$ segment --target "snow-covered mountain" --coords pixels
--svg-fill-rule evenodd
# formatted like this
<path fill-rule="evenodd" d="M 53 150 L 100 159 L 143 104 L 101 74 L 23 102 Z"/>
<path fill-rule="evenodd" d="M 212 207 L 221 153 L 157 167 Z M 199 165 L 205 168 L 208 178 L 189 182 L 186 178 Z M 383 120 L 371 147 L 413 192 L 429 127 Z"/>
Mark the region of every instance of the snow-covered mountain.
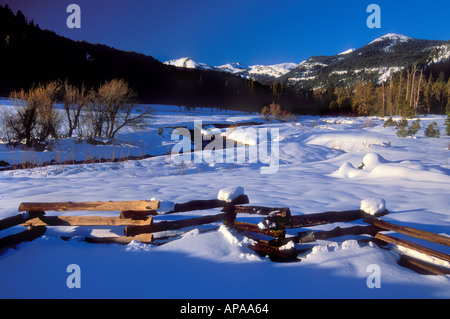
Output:
<path fill-rule="evenodd" d="M 230 73 L 250 79 L 253 79 L 262 82 L 267 82 L 275 79 L 289 72 L 300 65 L 296 63 L 283 63 L 271 65 L 256 65 L 248 66 L 240 62 L 232 63 L 216 66 L 209 66 L 203 63 L 199 63 L 188 57 L 166 61 L 164 64 L 178 67 L 202 69 L 203 70 L 212 70 Z"/>
<path fill-rule="evenodd" d="M 330 80 L 337 84 L 347 84 L 359 79 L 370 80 L 380 83 L 386 81 L 394 74 L 412 64 L 416 64 L 420 61 L 425 61 L 429 64 L 450 61 L 450 41 L 430 40 L 415 39 L 404 35 L 389 33 L 374 40 L 359 49 L 352 48 L 332 56 L 313 56 L 300 63 L 283 63 L 271 65 L 254 65 L 248 66 L 239 62 L 216 66 L 211 66 L 193 61 L 191 58 L 183 58 L 164 62 L 165 64 L 187 68 L 193 68 L 226 72 L 264 83 L 269 84 L 275 81 L 284 82 L 287 86 L 299 88 L 311 88 L 324 87 Z"/>
<path fill-rule="evenodd" d="M 198 63 L 193 60 L 189 57 L 185 57 L 183 58 L 175 59 L 164 62 L 164 64 L 169 65 L 171 65 L 177 67 L 189 68 L 204 69 L 208 70 L 212 68 L 203 63 Z"/>
<path fill-rule="evenodd" d="M 281 64 L 269 65 L 254 65 L 250 67 L 251 69 L 250 74 L 253 75 L 257 75 L 255 74 L 261 75 L 265 75 L 278 78 L 279 77 L 287 73 L 296 68 L 300 64 L 294 63 L 279 63 Z"/>
<path fill-rule="evenodd" d="M 407 42 L 411 40 L 413 40 L 414 39 L 403 35 L 393 33 L 389 33 L 376 39 L 369 43 L 370 44 L 387 40 L 393 43 L 400 42 Z"/>
<path fill-rule="evenodd" d="M 369 80 L 380 83 L 386 81 L 394 74 L 411 65 L 425 62 L 429 65 L 442 62 L 450 62 L 450 41 L 430 40 L 415 39 L 404 35 L 389 33 L 372 41 L 359 49 L 350 49 L 333 56 L 314 56 L 303 62 L 296 68 L 277 79 L 291 87 L 302 88 L 312 88 L 325 87 L 330 80 L 335 84 L 348 84 L 356 80 Z"/>
<path fill-rule="evenodd" d="M 353 48 L 349 49 L 338 54 L 339 55 L 344 55 L 352 53 L 352 52 L 356 49 Z"/>

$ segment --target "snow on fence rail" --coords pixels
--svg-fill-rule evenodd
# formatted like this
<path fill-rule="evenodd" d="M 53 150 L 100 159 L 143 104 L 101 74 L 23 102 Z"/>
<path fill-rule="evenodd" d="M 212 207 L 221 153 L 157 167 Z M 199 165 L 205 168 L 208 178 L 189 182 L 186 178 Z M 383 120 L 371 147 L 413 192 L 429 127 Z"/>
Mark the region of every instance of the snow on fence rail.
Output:
<path fill-rule="evenodd" d="M 127 244 L 134 240 L 144 243 L 156 244 L 154 234 L 160 232 L 219 222 L 253 240 L 249 247 L 261 256 L 268 256 L 273 261 L 291 262 L 300 261 L 299 254 L 311 250 L 315 242 L 349 235 L 356 236 L 365 235 L 357 241 L 363 243 L 371 241 L 382 247 L 388 247 L 388 245 L 400 246 L 421 254 L 440 260 L 447 266 L 450 262 L 450 255 L 383 233 L 385 231 L 394 232 L 450 247 L 450 238 L 430 232 L 394 224 L 378 219 L 389 213 L 383 200 L 363 200 L 359 210 L 338 211 L 301 215 L 292 215 L 288 207 L 275 208 L 271 207 L 247 205 L 250 201 L 241 188 L 221 189 L 217 200 L 196 200 L 179 204 L 154 199 L 141 201 L 77 202 L 39 203 L 22 203 L 19 207 L 20 214 L 0 220 L 0 231 L 14 226 L 21 225 L 29 228 L 19 233 L 0 238 L 0 251 L 15 246 L 24 241 L 30 241 L 44 235 L 48 226 L 124 226 L 124 236 L 108 237 L 84 237 L 85 241 L 92 243 L 110 243 Z M 450 274 L 450 268 L 423 260 L 405 253 L 400 253 L 399 264 L 423 274 Z M 154 223 L 153 216 L 200 210 L 212 209 L 222 208 L 219 214 Z M 336 227 L 332 230 L 324 231 L 300 230 L 296 235 L 287 235 L 286 229 L 306 228 L 324 224 L 353 222 L 359 220 L 365 221 L 366 226 Z M 120 215 L 115 217 L 93 216 L 46 216 L 46 211 L 119 211 Z M 264 216 L 262 222 L 255 224 L 236 220 L 239 214 L 256 214 Z M 60 237 L 66 241 L 70 237 Z"/>

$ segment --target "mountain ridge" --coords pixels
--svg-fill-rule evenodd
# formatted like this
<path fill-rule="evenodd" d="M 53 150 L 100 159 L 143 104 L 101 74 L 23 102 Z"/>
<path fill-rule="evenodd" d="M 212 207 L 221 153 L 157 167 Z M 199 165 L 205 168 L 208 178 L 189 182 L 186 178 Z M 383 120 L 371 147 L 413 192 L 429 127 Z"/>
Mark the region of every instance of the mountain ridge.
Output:
<path fill-rule="evenodd" d="M 194 61 L 191 57 L 182 57 L 184 58 L 174 59 L 163 62 L 164 64 L 184 68 L 192 68 L 204 70 L 211 70 L 215 71 L 226 72 L 246 78 L 256 80 L 260 82 L 266 82 L 277 78 L 287 73 L 297 67 L 300 64 L 289 62 L 267 65 L 260 64 L 248 66 L 240 62 L 228 63 L 222 65 L 210 66 L 204 63 Z"/>
<path fill-rule="evenodd" d="M 283 82 L 287 87 L 311 89 L 324 87 L 330 79 L 337 84 L 347 85 L 359 79 L 367 79 L 379 84 L 388 80 L 392 75 L 403 70 L 411 64 L 422 64 L 427 65 L 450 61 L 450 41 L 440 40 L 417 39 L 396 33 L 388 33 L 357 49 L 352 48 L 331 56 L 313 56 L 299 63 L 282 63 L 271 65 L 257 65 L 247 66 L 239 62 L 216 66 L 210 66 L 204 63 L 198 63 L 189 58 L 184 58 L 166 61 L 165 64 L 180 67 L 219 71 L 226 72 L 246 78 L 255 80 L 265 84 L 272 84 L 276 82 Z M 369 63 L 361 63 L 361 60 L 367 60 Z M 355 62 L 352 69 L 351 61 Z"/>
<path fill-rule="evenodd" d="M 450 41 L 417 39 L 394 33 L 388 33 L 359 48 L 345 54 L 339 54 L 331 56 L 313 56 L 301 63 L 299 67 L 277 79 L 292 88 L 309 88 L 313 89 L 325 87 L 330 80 L 336 85 L 346 86 L 353 83 L 357 80 L 370 81 L 379 84 L 388 80 L 392 75 L 403 70 L 412 65 L 430 66 L 442 62 L 450 62 Z M 448 66 L 444 66 L 449 73 Z"/>

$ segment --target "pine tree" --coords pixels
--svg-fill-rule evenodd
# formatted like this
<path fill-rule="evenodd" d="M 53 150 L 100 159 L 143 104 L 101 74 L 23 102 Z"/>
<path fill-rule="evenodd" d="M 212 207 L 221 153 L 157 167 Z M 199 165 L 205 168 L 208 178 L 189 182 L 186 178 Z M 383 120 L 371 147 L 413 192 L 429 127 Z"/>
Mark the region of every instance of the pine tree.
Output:
<path fill-rule="evenodd" d="M 436 137 L 436 138 L 440 137 L 440 130 L 436 122 L 432 122 L 432 124 L 429 124 L 425 131 L 425 136 L 428 137 Z"/>
<path fill-rule="evenodd" d="M 449 136 L 450 136 L 450 112 L 448 112 L 447 115 L 447 117 L 445 121 L 446 131 L 446 135 Z"/>

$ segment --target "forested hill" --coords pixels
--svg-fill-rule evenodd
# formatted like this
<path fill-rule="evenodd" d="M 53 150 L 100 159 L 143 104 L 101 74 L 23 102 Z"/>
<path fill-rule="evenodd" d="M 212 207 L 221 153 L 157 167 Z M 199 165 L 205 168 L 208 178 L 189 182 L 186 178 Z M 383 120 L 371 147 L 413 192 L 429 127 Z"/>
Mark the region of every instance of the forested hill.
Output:
<path fill-rule="evenodd" d="M 272 102 L 273 96 L 271 88 L 254 81 L 223 72 L 181 68 L 166 65 L 151 57 L 139 53 L 122 51 L 100 44 L 92 44 L 82 41 L 74 41 L 60 36 L 51 31 L 42 30 L 19 11 L 15 14 L 6 6 L 0 7 L 0 68 L 2 76 L 0 78 L 0 96 L 8 96 L 12 90 L 26 89 L 36 84 L 57 80 L 66 80 L 79 86 L 83 84 L 87 87 L 96 87 L 108 80 L 115 78 L 121 78 L 129 82 L 130 86 L 137 92 L 140 102 L 192 106 L 204 106 L 246 110 L 251 111 L 260 111 L 262 106 Z M 295 109 L 300 112 L 304 105 L 300 99 L 287 96 L 277 96 L 286 108 Z"/>
<path fill-rule="evenodd" d="M 375 40 L 358 49 L 353 49 L 331 56 L 314 56 L 303 62 L 296 68 L 279 78 L 278 82 L 284 82 L 287 86 L 299 88 L 314 88 L 327 87 L 329 80 L 336 86 L 344 86 L 352 85 L 357 81 L 370 81 L 377 84 L 388 81 L 395 73 L 408 70 L 407 68 L 415 65 L 424 71 L 426 77 L 432 76 L 436 79 L 442 71 L 446 79 L 450 74 L 450 41 L 417 39 L 398 34 L 390 33 Z"/>

